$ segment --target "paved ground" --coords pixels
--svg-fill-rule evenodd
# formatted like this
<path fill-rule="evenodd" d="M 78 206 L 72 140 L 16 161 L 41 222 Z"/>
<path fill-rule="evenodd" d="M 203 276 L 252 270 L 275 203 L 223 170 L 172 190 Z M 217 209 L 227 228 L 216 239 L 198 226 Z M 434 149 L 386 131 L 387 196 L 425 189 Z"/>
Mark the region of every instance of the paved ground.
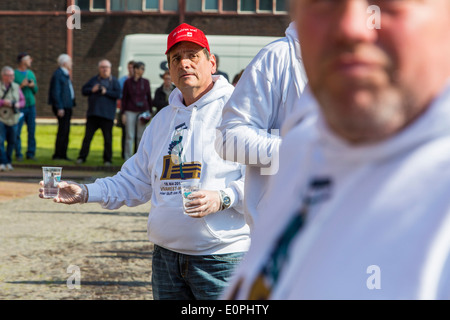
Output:
<path fill-rule="evenodd" d="M 0 174 L 0 300 L 37 299 L 115 299 L 133 300 L 152 299 L 151 284 L 151 263 L 153 247 L 146 237 L 146 224 L 150 203 L 134 208 L 123 208 L 111 211 L 103 209 L 97 204 L 74 205 L 69 206 L 38 198 L 38 183 L 41 178 L 41 170 L 34 168 L 18 168 L 13 172 Z M 111 174 L 99 172 L 86 172 L 63 170 L 63 177 L 82 182 L 89 182 L 99 176 Z M 80 285 L 78 290 L 76 285 L 79 274 Z"/>

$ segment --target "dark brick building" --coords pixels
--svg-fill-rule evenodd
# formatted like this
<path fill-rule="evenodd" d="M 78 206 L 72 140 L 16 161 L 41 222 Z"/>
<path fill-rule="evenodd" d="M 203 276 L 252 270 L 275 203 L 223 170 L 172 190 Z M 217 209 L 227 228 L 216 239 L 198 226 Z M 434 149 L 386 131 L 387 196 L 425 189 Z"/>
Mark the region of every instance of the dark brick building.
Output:
<path fill-rule="evenodd" d="M 87 101 L 80 93 L 82 85 L 97 71 L 97 63 L 102 57 L 110 60 L 113 65 L 113 75 L 117 77 L 122 41 L 125 35 L 136 33 L 146 33 L 167 34 L 180 23 L 184 22 L 197 26 L 208 35 L 233 35 L 282 36 L 289 23 L 289 17 L 284 9 L 287 0 L 26 0 L 22 1 L 0 1 L 0 39 L 2 46 L 0 53 L 0 68 L 6 65 L 16 68 L 16 57 L 19 52 L 27 51 L 33 58 L 32 70 L 36 73 L 39 89 L 37 96 L 37 109 L 38 117 L 54 117 L 47 103 L 48 87 L 52 73 L 57 67 L 56 60 L 59 54 L 68 53 L 73 56 L 74 68 L 72 75 L 74 87 L 77 97 L 77 106 L 74 112 L 74 118 L 84 118 L 87 107 Z M 80 20 L 82 29 L 68 29 L 66 23 L 69 15 L 66 11 L 71 4 L 79 6 L 81 10 Z"/>

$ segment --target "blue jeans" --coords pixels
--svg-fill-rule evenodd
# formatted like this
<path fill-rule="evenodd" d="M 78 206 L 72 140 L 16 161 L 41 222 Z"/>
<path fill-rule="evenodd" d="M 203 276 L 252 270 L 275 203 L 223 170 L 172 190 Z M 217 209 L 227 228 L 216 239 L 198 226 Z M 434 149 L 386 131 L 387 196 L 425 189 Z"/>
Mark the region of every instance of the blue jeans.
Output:
<path fill-rule="evenodd" d="M 7 164 L 12 162 L 12 153 L 14 148 L 17 131 L 17 124 L 12 126 L 8 126 L 1 122 L 0 123 L 0 164 Z M 7 142 L 7 147 L 5 153 L 5 142 Z"/>
<path fill-rule="evenodd" d="M 244 256 L 245 252 L 215 255 L 203 255 L 199 256 L 180 254 L 155 245 L 154 250 L 152 264 L 152 280 L 153 296 L 155 300 L 215 300 L 220 297 L 224 289 L 226 288 L 235 268 L 240 262 Z"/>
<path fill-rule="evenodd" d="M 16 159 L 23 157 L 21 147 L 21 133 L 24 122 L 27 124 L 27 130 L 28 134 L 26 158 L 32 158 L 35 156 L 36 148 L 35 129 L 36 131 L 36 106 L 32 105 L 21 109 L 23 115 L 20 119 L 17 125 L 17 132 L 15 150 Z"/>

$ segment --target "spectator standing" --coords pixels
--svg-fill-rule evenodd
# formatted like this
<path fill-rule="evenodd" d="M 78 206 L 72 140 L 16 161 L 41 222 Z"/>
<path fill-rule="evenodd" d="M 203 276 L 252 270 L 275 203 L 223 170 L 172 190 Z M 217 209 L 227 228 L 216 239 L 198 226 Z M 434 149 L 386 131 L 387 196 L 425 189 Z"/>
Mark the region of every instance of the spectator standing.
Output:
<path fill-rule="evenodd" d="M 175 87 L 171 80 L 170 72 L 167 70 L 160 76 L 163 80 L 163 84 L 156 90 L 155 95 L 153 101 L 153 105 L 156 109 L 155 115 L 163 108 L 169 104 L 169 97 L 171 93 L 175 88 Z"/>
<path fill-rule="evenodd" d="M 135 64 L 134 60 L 130 60 L 127 65 L 127 68 L 128 74 L 123 76 L 119 78 L 119 82 L 121 89 L 122 91 L 123 89 L 125 81 L 133 76 L 134 70 L 133 72 L 134 62 Z M 122 97 L 122 92 L 121 93 L 121 99 Z"/>
<path fill-rule="evenodd" d="M 36 77 L 32 70 L 30 69 L 32 64 L 32 58 L 29 54 L 24 52 L 19 54 L 17 58 L 18 66 L 15 72 L 15 82 L 20 85 L 22 91 L 25 97 L 25 106 L 22 110 L 23 116 L 19 120 L 17 127 L 17 135 L 15 145 L 15 153 L 17 161 L 23 161 L 21 138 L 22 127 L 25 122 L 27 126 L 27 145 L 26 158 L 28 159 L 35 160 L 36 146 L 35 132 L 36 128 L 36 101 L 35 96 L 38 91 L 38 87 Z"/>
<path fill-rule="evenodd" d="M 1 74 L 2 80 L 0 86 L 0 171 L 10 170 L 10 171 L 14 169 L 12 165 L 12 155 L 17 135 L 17 124 L 22 114 L 18 109 L 22 109 L 25 105 L 25 98 L 19 85 L 14 82 L 14 70 L 8 66 L 2 67 Z M 5 151 L 5 141 L 7 143 L 7 147 Z"/>
<path fill-rule="evenodd" d="M 311 300 L 448 300 L 450 296 L 450 35 L 450 2 L 446 0 L 412 1 L 379 1 L 381 28 L 367 26 L 367 2 L 350 0 L 336 1 L 297 0 L 295 9 L 298 34 L 302 42 L 302 54 L 311 90 L 315 98 L 305 100 L 321 108 L 317 120 L 308 127 L 299 125 L 287 132 L 283 139 L 280 152 L 280 171 L 274 178 L 266 195 L 268 199 L 252 236 L 252 247 L 236 275 L 235 285 L 230 288 L 229 297 L 239 299 Z"/>
<path fill-rule="evenodd" d="M 232 83 L 233 86 L 236 86 L 242 75 L 244 71 L 244 69 L 242 69 L 239 73 L 234 76 Z"/>
<path fill-rule="evenodd" d="M 145 64 L 142 62 L 136 62 L 133 66 L 133 76 L 125 81 L 122 97 L 122 106 L 121 110 L 122 116 L 122 122 L 125 126 L 126 133 L 125 150 L 125 160 L 128 160 L 136 151 L 139 144 L 148 121 L 143 121 L 139 118 L 142 114 L 151 112 L 152 101 L 151 94 L 150 83 L 148 79 L 142 78 L 145 71 Z"/>
<path fill-rule="evenodd" d="M 70 126 L 71 123 L 72 109 L 75 105 L 75 95 L 72 83 L 70 77 L 70 70 L 72 70 L 72 58 L 66 54 L 61 54 L 57 60 L 59 67 L 53 74 L 50 82 L 48 102 L 52 107 L 53 112 L 57 118 L 58 122 L 58 128 L 55 146 L 55 151 L 52 158 L 55 160 L 64 160 L 73 161 L 67 157 L 67 150 L 69 142 Z"/>
<path fill-rule="evenodd" d="M 90 79 L 82 88 L 82 94 L 88 97 L 88 104 L 86 128 L 85 135 L 79 155 L 76 162 L 80 164 L 84 163 L 89 153 L 90 145 L 93 137 L 98 128 L 102 130 L 104 141 L 104 148 L 103 157 L 104 165 L 109 166 L 112 164 L 112 131 L 116 114 L 116 109 L 117 101 L 120 97 L 120 85 L 117 79 L 111 75 L 111 63 L 105 59 L 98 62 L 98 74 Z"/>
<path fill-rule="evenodd" d="M 172 78 L 177 87 L 171 95 L 170 105 L 162 109 L 146 130 L 137 154 L 125 162 L 120 172 L 111 178 L 98 179 L 95 183 L 85 186 L 70 182 L 59 183 L 59 195 L 54 201 L 68 204 L 90 202 L 100 202 L 104 208 L 114 209 L 124 205 L 135 206 L 151 200 L 152 204 L 148 222 L 148 237 L 155 245 L 152 263 L 152 285 L 155 299 L 216 299 L 226 287 L 235 267 L 240 261 L 250 243 L 249 231 L 242 210 L 244 165 L 223 161 L 214 151 L 215 130 L 220 121 L 222 107 L 235 88 L 222 77 L 212 75 L 215 70 L 215 61 L 203 31 L 183 23 L 172 31 L 168 38 L 166 53 Z M 201 190 L 190 195 L 192 200 L 187 206 L 187 214 L 183 214 L 183 209 L 180 182 L 193 180 L 201 182 Z"/>
<path fill-rule="evenodd" d="M 123 104 L 122 99 L 124 85 L 125 81 L 133 76 L 133 71 L 134 63 L 136 63 L 132 60 L 130 60 L 127 65 L 128 74 L 123 76 L 119 79 L 119 83 L 121 88 L 121 93 L 120 100 L 117 102 L 121 104 L 120 105 L 119 110 L 121 110 Z M 117 119 L 118 125 L 122 129 L 121 148 L 121 153 L 122 159 L 125 159 L 125 147 L 126 135 L 125 126 L 122 122 L 121 112 L 120 111 Z"/>
<path fill-rule="evenodd" d="M 214 75 L 219 75 L 223 76 L 229 83 L 229 78 L 228 74 L 220 70 L 219 69 L 219 56 L 216 54 L 213 55 L 216 57 L 216 63 L 217 67 L 216 71 Z"/>

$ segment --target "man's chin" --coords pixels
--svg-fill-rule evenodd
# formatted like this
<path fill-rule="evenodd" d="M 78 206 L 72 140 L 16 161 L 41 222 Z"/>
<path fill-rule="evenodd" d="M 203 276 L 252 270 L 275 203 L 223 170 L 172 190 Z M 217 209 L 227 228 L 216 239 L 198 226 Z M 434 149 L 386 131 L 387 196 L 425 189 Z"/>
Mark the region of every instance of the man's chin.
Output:
<path fill-rule="evenodd" d="M 377 93 L 370 89 L 358 87 L 348 87 L 337 90 L 330 91 L 322 90 L 317 92 L 316 96 L 321 104 L 327 108 L 327 106 L 335 106 L 332 108 L 341 110 L 341 112 L 346 113 L 350 112 L 350 114 L 352 110 L 362 110 L 370 108 L 374 105 L 379 98 L 377 97 Z"/>
<path fill-rule="evenodd" d="M 394 91 L 375 91 L 367 89 L 358 89 L 350 88 L 347 90 L 330 94 L 324 91 L 318 93 L 317 98 L 321 106 L 322 111 L 331 128 L 335 128 L 339 135 L 352 142 L 373 142 L 376 140 L 381 140 L 403 127 L 409 116 L 404 104 L 399 94 Z"/>

